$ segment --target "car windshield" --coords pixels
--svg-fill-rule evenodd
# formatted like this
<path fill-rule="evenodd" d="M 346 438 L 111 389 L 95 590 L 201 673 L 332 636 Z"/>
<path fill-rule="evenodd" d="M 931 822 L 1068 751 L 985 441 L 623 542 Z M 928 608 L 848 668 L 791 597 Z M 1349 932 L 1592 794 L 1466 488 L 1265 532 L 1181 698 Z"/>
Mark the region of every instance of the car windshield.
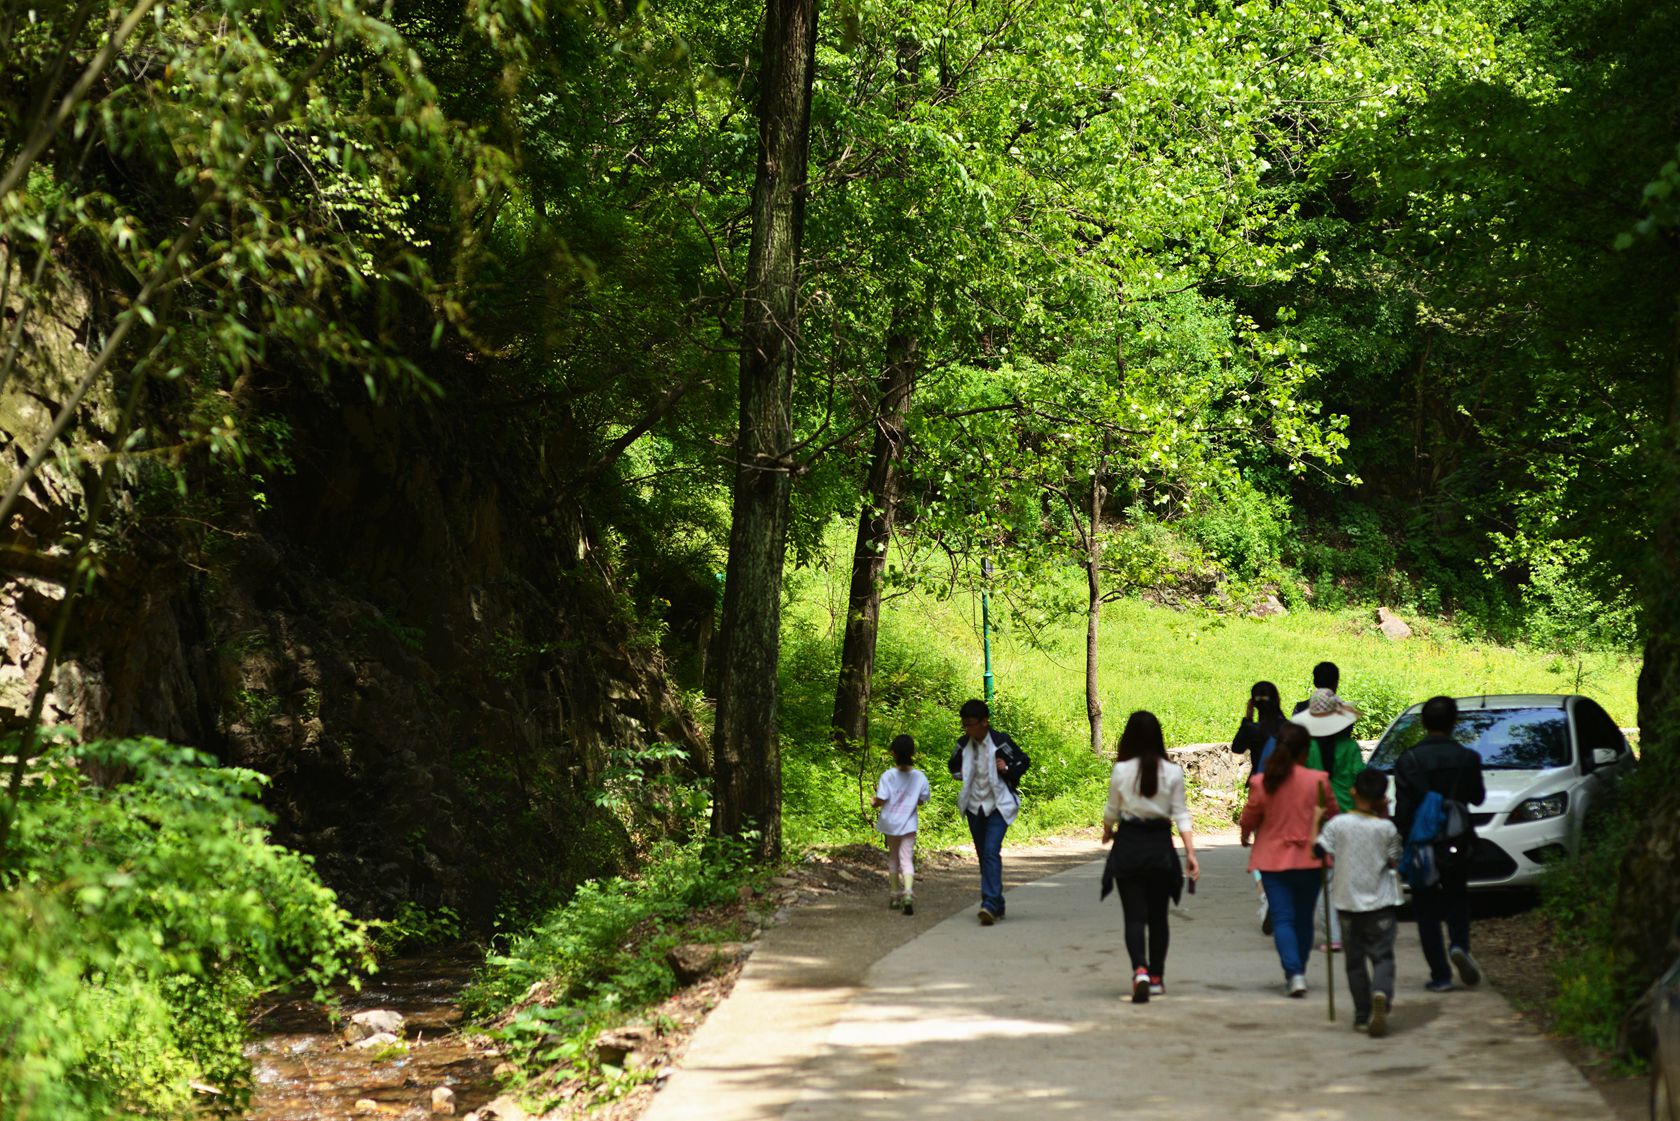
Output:
<path fill-rule="evenodd" d="M 1481 754 L 1484 769 L 1513 770 L 1536 770 L 1567 765 L 1570 761 L 1566 714 L 1561 707 L 1491 709 L 1460 712 L 1453 738 Z M 1369 763 L 1371 767 L 1390 772 L 1398 758 L 1425 737 L 1418 713 L 1409 713 L 1401 717 L 1379 743 Z"/>

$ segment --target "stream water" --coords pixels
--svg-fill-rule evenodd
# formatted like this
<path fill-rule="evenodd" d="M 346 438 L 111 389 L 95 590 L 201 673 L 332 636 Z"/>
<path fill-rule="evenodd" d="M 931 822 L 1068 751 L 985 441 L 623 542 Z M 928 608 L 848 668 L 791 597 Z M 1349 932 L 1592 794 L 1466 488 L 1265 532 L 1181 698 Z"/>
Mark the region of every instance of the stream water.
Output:
<path fill-rule="evenodd" d="M 407 1053 L 376 1059 L 377 1050 L 360 1050 L 345 1045 L 333 1030 L 324 1010 L 304 999 L 283 1000 L 266 1011 L 258 1021 L 258 1035 L 245 1052 L 252 1062 L 255 1090 L 247 1121 L 335 1121 L 364 1116 L 416 1121 L 430 1117 L 433 1088 L 445 1085 L 455 1092 L 455 1116 L 461 1116 L 489 1102 L 498 1093 L 491 1072 L 500 1057 L 483 1045 L 468 1043 L 453 1033 L 462 1016 L 457 999 L 482 958 L 464 953 L 443 953 L 393 960 L 365 982 L 362 991 L 340 993 L 344 1017 L 369 1009 L 392 1009 L 405 1016 Z M 376 1102 L 377 1110 L 356 1113 L 358 1101 Z"/>

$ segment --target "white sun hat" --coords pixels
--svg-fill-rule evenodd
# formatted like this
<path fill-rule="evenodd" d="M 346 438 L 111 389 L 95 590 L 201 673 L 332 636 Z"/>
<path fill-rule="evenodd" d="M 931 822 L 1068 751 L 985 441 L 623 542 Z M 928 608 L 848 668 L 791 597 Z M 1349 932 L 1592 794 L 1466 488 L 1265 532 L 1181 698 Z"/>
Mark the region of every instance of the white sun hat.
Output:
<path fill-rule="evenodd" d="M 1308 708 L 1294 715 L 1291 721 L 1303 727 L 1315 738 L 1334 735 L 1352 726 L 1360 714 L 1357 709 L 1345 701 L 1329 688 L 1321 688 L 1314 691 L 1309 701 Z"/>

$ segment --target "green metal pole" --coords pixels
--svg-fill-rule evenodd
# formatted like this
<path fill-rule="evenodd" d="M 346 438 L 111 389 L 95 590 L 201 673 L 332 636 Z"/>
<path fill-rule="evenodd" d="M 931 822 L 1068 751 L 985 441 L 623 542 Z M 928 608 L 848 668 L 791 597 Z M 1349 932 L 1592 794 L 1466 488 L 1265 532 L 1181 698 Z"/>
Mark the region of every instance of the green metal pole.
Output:
<path fill-rule="evenodd" d="M 994 675 L 992 670 L 989 640 L 989 597 L 987 586 L 984 582 L 982 588 L 982 615 L 984 670 L 983 680 L 984 688 L 984 699 L 989 707 L 993 699 L 995 683 Z M 992 570 L 990 558 L 982 558 L 982 575 L 989 580 Z"/>

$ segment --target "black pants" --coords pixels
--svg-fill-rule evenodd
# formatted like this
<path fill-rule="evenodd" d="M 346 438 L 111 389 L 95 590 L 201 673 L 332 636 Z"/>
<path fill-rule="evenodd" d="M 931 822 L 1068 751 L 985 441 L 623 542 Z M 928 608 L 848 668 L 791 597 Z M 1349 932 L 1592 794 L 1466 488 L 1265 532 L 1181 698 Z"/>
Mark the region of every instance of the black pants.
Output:
<path fill-rule="evenodd" d="M 1431 980 L 1439 982 L 1450 981 L 1452 977 L 1451 963 L 1442 940 L 1442 923 L 1446 925 L 1447 945 L 1470 950 L 1470 911 L 1467 881 L 1463 875 L 1449 875 L 1444 873 L 1436 885 L 1413 892 L 1412 901 L 1423 951 L 1431 973 Z"/>
<path fill-rule="evenodd" d="M 1133 970 L 1144 968 L 1153 976 L 1163 976 L 1169 940 L 1168 915 L 1174 879 L 1173 872 L 1164 870 L 1149 870 L 1130 873 L 1118 879 L 1115 885 L 1123 908 L 1126 945 Z"/>

